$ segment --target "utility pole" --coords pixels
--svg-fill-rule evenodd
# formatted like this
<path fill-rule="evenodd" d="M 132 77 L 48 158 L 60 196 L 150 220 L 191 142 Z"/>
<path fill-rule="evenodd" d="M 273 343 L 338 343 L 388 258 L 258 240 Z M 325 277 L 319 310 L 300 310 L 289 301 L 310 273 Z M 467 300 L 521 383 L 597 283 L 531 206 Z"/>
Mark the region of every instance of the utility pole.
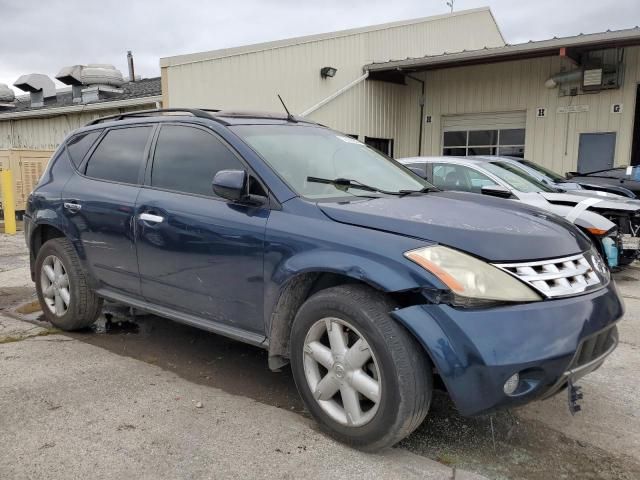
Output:
<path fill-rule="evenodd" d="M 454 0 L 450 0 L 446 2 L 447 6 L 451 7 L 450 8 L 451 13 L 453 13 L 454 7 Z"/>

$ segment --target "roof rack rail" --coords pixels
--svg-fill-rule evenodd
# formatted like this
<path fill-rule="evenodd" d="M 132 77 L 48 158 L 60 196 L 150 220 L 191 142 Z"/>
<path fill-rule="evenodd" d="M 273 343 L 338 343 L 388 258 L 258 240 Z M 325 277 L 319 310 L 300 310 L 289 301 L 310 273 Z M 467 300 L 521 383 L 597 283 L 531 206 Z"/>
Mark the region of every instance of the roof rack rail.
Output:
<path fill-rule="evenodd" d="M 191 114 L 195 117 L 211 119 L 215 119 L 211 113 L 217 112 L 220 110 L 210 109 L 173 108 L 167 108 L 165 109 L 157 109 L 133 111 L 124 113 L 101 117 L 95 119 L 86 124 L 86 126 L 95 125 L 107 121 L 117 121 L 128 117 L 145 116 L 152 116 L 156 114 L 177 112 L 176 113 L 182 112 Z"/>

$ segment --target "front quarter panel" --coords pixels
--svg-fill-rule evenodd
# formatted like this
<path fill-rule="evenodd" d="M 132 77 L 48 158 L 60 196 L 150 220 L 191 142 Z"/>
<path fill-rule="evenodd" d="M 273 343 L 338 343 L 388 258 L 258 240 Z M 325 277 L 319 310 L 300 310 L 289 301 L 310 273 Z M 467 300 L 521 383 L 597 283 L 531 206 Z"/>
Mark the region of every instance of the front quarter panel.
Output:
<path fill-rule="evenodd" d="M 272 211 L 268 221 L 265 246 L 265 324 L 269 332 L 269 318 L 286 284 L 298 275 L 313 272 L 338 273 L 366 283 L 380 290 L 388 292 L 405 291 L 430 286 L 439 290 L 447 287 L 434 276 L 404 257 L 403 252 L 431 244 L 425 241 L 400 235 L 335 222 L 329 219 L 315 206 L 298 199 L 286 203 L 283 211 Z"/>

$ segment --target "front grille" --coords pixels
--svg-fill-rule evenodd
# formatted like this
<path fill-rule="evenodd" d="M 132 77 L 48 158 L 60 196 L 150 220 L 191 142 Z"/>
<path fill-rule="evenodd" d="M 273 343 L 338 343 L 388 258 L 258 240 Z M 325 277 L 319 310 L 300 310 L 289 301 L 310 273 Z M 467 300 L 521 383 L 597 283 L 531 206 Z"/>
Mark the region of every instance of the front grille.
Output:
<path fill-rule="evenodd" d="M 617 340 L 617 327 L 614 326 L 585 339 L 579 346 L 573 361 L 570 367 L 570 369 L 582 366 L 602 356 Z"/>
<path fill-rule="evenodd" d="M 557 297 L 575 295 L 597 287 L 601 284 L 601 280 L 583 254 L 563 258 L 523 263 L 505 264 L 495 264 L 495 266 L 504 270 L 528 284 L 547 297 Z"/>

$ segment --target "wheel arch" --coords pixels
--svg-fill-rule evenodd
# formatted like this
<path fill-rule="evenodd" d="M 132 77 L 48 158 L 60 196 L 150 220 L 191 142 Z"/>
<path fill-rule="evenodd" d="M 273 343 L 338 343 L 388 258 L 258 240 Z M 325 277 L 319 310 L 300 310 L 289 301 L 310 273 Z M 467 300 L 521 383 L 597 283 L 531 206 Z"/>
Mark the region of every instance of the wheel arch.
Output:
<path fill-rule="evenodd" d="M 41 247 L 48 241 L 55 238 L 66 238 L 66 236 L 62 229 L 58 226 L 50 223 L 41 223 L 35 225 L 30 233 L 28 246 L 30 254 L 30 269 L 31 277 L 35 282 L 35 272 L 34 270 L 36 258 Z"/>
<path fill-rule="evenodd" d="M 268 318 L 267 328 L 269 343 L 269 368 L 276 371 L 289 363 L 289 338 L 293 321 L 298 310 L 306 300 L 319 291 L 336 286 L 348 284 L 358 284 L 365 285 L 374 290 L 390 296 L 398 306 L 406 306 L 424 302 L 425 300 L 419 292 L 420 287 L 416 284 L 409 288 L 398 290 L 391 290 L 379 282 L 373 281 L 369 278 L 351 274 L 347 271 L 339 271 L 327 268 L 319 268 L 301 272 L 291 275 L 278 291 L 273 307 Z"/>

